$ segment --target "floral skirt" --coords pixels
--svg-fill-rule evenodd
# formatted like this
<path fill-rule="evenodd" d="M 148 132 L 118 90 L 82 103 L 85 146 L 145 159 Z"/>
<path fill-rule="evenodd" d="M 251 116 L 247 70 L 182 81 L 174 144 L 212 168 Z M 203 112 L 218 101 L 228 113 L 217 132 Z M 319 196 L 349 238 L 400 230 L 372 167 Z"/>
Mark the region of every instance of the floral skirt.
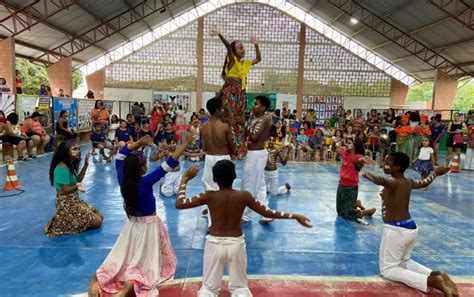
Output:
<path fill-rule="evenodd" d="M 168 233 L 165 226 L 157 215 L 141 217 L 131 217 L 127 219 L 118 238 L 109 254 L 103 263 L 96 272 L 100 296 L 108 296 L 118 293 L 122 291 L 126 282 L 133 282 L 136 296 L 141 297 L 150 296 L 159 296 L 158 286 L 164 282 L 173 279 L 176 270 L 177 260 L 171 245 Z"/>
<path fill-rule="evenodd" d="M 98 210 L 83 200 L 78 197 L 78 192 L 67 194 L 57 194 L 56 201 L 56 214 L 48 223 L 44 228 L 44 231 L 47 236 L 52 237 L 83 232 L 90 227 L 96 216 L 99 212 Z"/>
<path fill-rule="evenodd" d="M 246 95 L 246 91 L 242 89 L 241 80 L 234 78 L 227 78 L 222 89 L 218 92 L 218 97 L 223 100 L 223 105 L 225 112 L 225 119 L 229 124 L 232 128 L 234 136 L 236 146 L 236 150 L 242 158 L 246 151 L 245 147 L 244 130 L 243 126 L 236 123 L 235 118 L 238 116 L 244 116 L 247 106 Z"/>

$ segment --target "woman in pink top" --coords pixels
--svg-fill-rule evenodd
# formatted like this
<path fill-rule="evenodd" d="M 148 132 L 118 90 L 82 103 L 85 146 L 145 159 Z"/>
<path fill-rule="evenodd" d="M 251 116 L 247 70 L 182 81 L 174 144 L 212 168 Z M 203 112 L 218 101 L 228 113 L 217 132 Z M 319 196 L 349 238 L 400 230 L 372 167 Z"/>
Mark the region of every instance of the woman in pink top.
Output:
<path fill-rule="evenodd" d="M 358 138 L 355 139 L 357 140 L 347 139 L 346 146 L 339 148 L 338 152 L 341 156 L 342 162 L 340 172 L 340 178 L 337 190 L 337 197 L 336 206 L 338 215 L 339 215 L 345 219 L 366 223 L 360 220 L 363 216 L 371 216 L 376 211 L 375 208 L 366 210 L 363 206 L 360 200 L 357 199 L 358 193 L 359 173 L 364 164 L 372 162 L 369 157 L 364 156 L 364 149 L 363 142 Z"/>
<path fill-rule="evenodd" d="M 25 119 L 22 125 L 22 131 L 29 137 L 33 139 L 39 138 L 39 143 L 37 140 L 37 154 L 40 155 L 46 154 L 44 150 L 46 145 L 50 142 L 50 136 L 46 132 L 40 123 L 40 119 L 41 115 L 37 112 L 33 112 L 29 118 Z"/>
<path fill-rule="evenodd" d="M 153 133 L 154 134 L 157 128 L 159 122 L 160 123 L 162 121 L 163 117 L 163 112 L 164 114 L 163 108 L 159 102 L 155 100 L 153 109 L 151 113 L 150 124 L 150 128 Z"/>

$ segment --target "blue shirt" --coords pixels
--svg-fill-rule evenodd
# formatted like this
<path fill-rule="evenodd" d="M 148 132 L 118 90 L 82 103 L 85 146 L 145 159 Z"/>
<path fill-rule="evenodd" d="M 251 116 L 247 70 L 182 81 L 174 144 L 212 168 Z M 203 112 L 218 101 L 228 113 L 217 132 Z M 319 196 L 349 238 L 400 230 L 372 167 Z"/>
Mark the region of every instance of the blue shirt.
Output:
<path fill-rule="evenodd" d="M 90 136 L 90 140 L 93 142 L 97 142 L 102 143 L 106 141 L 106 137 L 104 133 L 103 132 L 99 133 L 97 133 L 94 131 L 93 131 Z"/>
<path fill-rule="evenodd" d="M 441 125 L 437 127 L 434 125 L 432 125 L 430 129 L 431 131 L 431 138 L 434 142 L 438 137 L 445 129 L 445 128 L 444 124 L 441 124 Z"/>
<path fill-rule="evenodd" d="M 146 131 L 145 132 L 142 128 L 139 133 L 139 138 L 141 138 L 147 135 L 150 135 L 148 136 L 153 137 L 153 134 L 151 130 Z"/>
<path fill-rule="evenodd" d="M 153 185 L 161 179 L 168 172 L 172 170 L 179 165 L 179 161 L 174 160 L 172 157 L 170 157 L 158 167 L 151 172 L 141 177 L 139 184 L 139 192 L 138 196 L 139 202 L 139 209 L 138 209 L 140 216 L 147 216 L 152 214 L 156 212 L 155 198 L 153 194 Z M 126 146 L 120 149 L 116 157 L 116 168 L 118 181 L 121 187 L 123 182 L 123 171 L 122 173 L 123 162 L 126 156 L 131 153 L 131 150 Z"/>
<path fill-rule="evenodd" d="M 118 138 L 118 141 L 126 141 L 124 142 L 130 141 L 130 133 L 128 129 L 124 131 L 119 128 L 117 128 L 115 133 L 115 137 Z"/>

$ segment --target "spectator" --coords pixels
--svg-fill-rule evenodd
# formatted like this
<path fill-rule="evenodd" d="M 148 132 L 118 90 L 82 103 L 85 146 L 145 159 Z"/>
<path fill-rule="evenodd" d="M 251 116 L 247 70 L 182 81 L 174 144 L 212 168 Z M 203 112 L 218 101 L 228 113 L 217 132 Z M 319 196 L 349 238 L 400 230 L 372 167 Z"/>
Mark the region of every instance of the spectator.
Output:
<path fill-rule="evenodd" d="M 200 120 L 201 124 L 201 125 L 207 122 L 209 118 L 209 114 L 207 113 L 206 112 L 202 107 L 199 112 L 199 116 L 198 116 Z"/>
<path fill-rule="evenodd" d="M 95 123 L 100 123 L 102 127 L 103 128 L 107 128 L 110 122 L 110 115 L 108 111 L 105 107 L 102 100 L 97 100 L 95 103 L 94 109 L 91 110 L 91 118 L 92 124 L 94 127 Z"/>
<path fill-rule="evenodd" d="M 2 137 L 2 143 L 9 143 L 17 146 L 18 157 L 18 161 L 27 160 L 23 156 L 23 152 L 25 148 L 27 148 L 28 158 L 36 158 L 33 154 L 33 147 L 36 146 L 39 140 L 39 137 L 30 138 L 20 131 L 18 124 L 19 118 L 18 114 L 12 113 L 7 116 L 6 120 L 5 129 L 5 133 Z"/>
<path fill-rule="evenodd" d="M 94 93 L 90 90 L 88 90 L 88 91 L 84 98 L 90 99 L 94 99 L 95 97 L 94 98 Z"/>
<path fill-rule="evenodd" d="M 22 127 L 22 131 L 29 137 L 34 138 L 35 136 L 39 138 L 39 142 L 37 139 L 37 155 L 41 155 L 45 154 L 45 148 L 49 143 L 51 139 L 42 126 L 40 120 L 41 120 L 41 116 L 39 112 L 33 112 L 31 116 L 24 121 Z"/>
<path fill-rule="evenodd" d="M 16 75 L 16 93 L 18 94 L 22 94 L 22 79 L 18 70 L 15 71 Z"/>
<path fill-rule="evenodd" d="M 0 92 L 9 92 L 11 91 L 9 87 L 7 85 L 6 79 L 2 77 L 0 77 Z"/>
<path fill-rule="evenodd" d="M 153 109 L 151 113 L 150 122 L 150 128 L 154 135 L 156 131 L 159 122 L 160 123 L 161 122 L 163 118 L 164 112 L 162 105 L 160 104 L 158 100 L 157 99 L 154 103 L 154 105 Z"/>
<path fill-rule="evenodd" d="M 64 95 L 64 90 L 63 89 L 59 89 L 58 97 L 69 97 Z"/>
<path fill-rule="evenodd" d="M 41 85 L 40 87 L 39 96 L 48 96 L 48 93 L 46 88 L 45 85 Z"/>
<path fill-rule="evenodd" d="M 142 110 L 138 102 L 135 102 L 132 107 L 131 112 L 134 118 L 134 122 L 137 123 L 141 124 L 141 118 Z"/>
<path fill-rule="evenodd" d="M 76 139 L 77 135 L 72 129 L 68 127 L 68 113 L 66 110 L 62 110 L 59 115 L 59 118 L 56 124 L 56 134 L 64 136 L 64 140 Z"/>

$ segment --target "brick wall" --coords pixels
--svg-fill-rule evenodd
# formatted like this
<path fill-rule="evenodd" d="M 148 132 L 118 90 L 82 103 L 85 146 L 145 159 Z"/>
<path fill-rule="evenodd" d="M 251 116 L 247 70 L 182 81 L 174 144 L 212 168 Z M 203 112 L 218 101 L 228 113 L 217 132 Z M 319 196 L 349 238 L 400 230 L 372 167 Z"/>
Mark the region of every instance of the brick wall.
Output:
<path fill-rule="evenodd" d="M 95 99 L 104 99 L 105 74 L 105 68 L 104 68 L 86 76 L 86 82 L 88 90 L 91 90 L 94 94 Z"/>
<path fill-rule="evenodd" d="M 391 80 L 390 93 L 390 106 L 393 107 L 397 107 L 403 105 L 405 105 L 406 99 L 408 92 L 409 87 L 401 82 L 397 80 L 392 78 Z"/>
<path fill-rule="evenodd" d="M 8 37 L 1 41 L 0 42 L 0 76 L 6 79 L 8 86 L 12 92 L 16 92 L 16 87 L 15 64 L 15 47 L 14 38 Z"/>
<path fill-rule="evenodd" d="M 72 96 L 72 70 L 71 57 L 62 60 L 51 66 L 47 68 L 48 77 L 52 91 L 53 97 L 57 96 L 59 92 L 59 89 L 63 89 L 65 95 Z"/>
<path fill-rule="evenodd" d="M 453 104 L 457 89 L 457 80 L 451 77 L 450 77 L 440 70 L 435 72 L 435 78 L 433 90 L 433 109 L 438 110 L 450 110 Z"/>

